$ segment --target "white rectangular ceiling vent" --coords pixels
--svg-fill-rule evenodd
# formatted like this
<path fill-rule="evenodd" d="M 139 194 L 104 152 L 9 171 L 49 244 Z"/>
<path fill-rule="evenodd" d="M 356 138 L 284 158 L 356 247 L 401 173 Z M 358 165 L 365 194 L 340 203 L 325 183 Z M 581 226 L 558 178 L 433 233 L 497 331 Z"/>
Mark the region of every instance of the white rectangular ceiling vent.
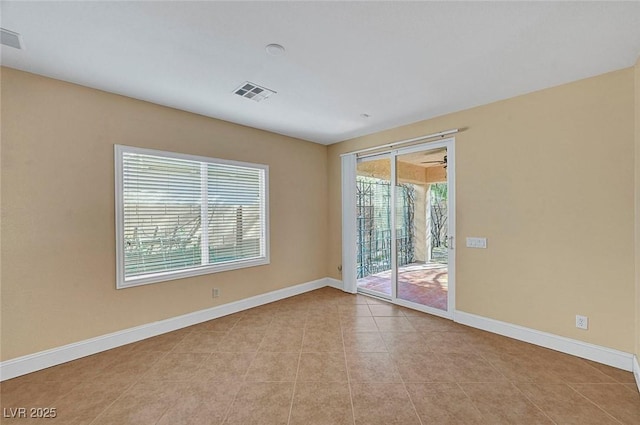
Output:
<path fill-rule="evenodd" d="M 0 27 L 0 44 L 4 45 L 18 49 L 22 49 L 22 42 L 20 34 Z"/>
<path fill-rule="evenodd" d="M 277 92 L 266 88 L 253 83 L 247 81 L 234 91 L 234 93 L 240 96 L 259 102 L 266 99 Z"/>

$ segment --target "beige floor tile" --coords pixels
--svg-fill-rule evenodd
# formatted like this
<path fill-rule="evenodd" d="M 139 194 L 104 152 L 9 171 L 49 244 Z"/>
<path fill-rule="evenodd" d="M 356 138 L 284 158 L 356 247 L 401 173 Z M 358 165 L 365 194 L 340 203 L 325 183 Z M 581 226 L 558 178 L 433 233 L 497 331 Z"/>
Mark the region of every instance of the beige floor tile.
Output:
<path fill-rule="evenodd" d="M 493 425 L 483 419 L 482 415 L 462 389 L 456 383 L 431 383 L 427 384 L 405 384 L 419 416 L 424 424 L 453 425 Z"/>
<path fill-rule="evenodd" d="M 173 348 L 172 352 L 177 353 L 210 353 L 216 350 L 220 342 L 227 333 L 225 332 L 206 332 L 193 332 L 187 335 Z"/>
<path fill-rule="evenodd" d="M 481 349 L 482 343 L 478 341 L 472 335 L 465 332 L 423 332 L 424 338 L 426 344 L 430 347 L 432 351 L 439 353 L 459 353 L 480 354 L 483 350 Z"/>
<path fill-rule="evenodd" d="M 388 317 L 373 317 L 380 332 L 415 332 L 416 330 L 411 324 L 407 318 L 403 316 L 392 316 Z"/>
<path fill-rule="evenodd" d="M 557 353 L 562 356 L 554 356 L 554 360 L 544 361 L 549 370 L 557 375 L 567 383 L 617 383 L 617 381 L 612 377 L 589 365 L 581 359 L 561 353 Z"/>
<path fill-rule="evenodd" d="M 371 331 L 378 332 L 378 328 L 375 321 L 373 317 L 363 316 L 354 316 L 350 317 L 342 317 L 340 320 L 340 325 L 343 330 L 347 331 Z"/>
<path fill-rule="evenodd" d="M 298 368 L 298 364 L 300 353 L 281 352 L 283 353 L 265 352 L 258 352 L 256 356 L 253 360 L 249 368 L 245 378 L 246 381 L 267 382 L 272 381 L 295 381 Z"/>
<path fill-rule="evenodd" d="M 403 382 L 401 377 L 393 361 L 388 353 L 347 353 L 347 367 L 350 382 L 360 382 L 399 383 Z"/>
<path fill-rule="evenodd" d="M 234 332 L 239 332 L 256 333 L 265 332 L 269 327 L 273 320 L 273 316 L 269 314 L 251 315 L 247 314 L 238 321 L 233 328 Z"/>
<path fill-rule="evenodd" d="M 359 294 L 353 295 L 345 294 L 338 297 L 336 297 L 334 301 L 336 305 L 341 305 L 364 304 L 368 304 L 367 300 L 370 298 Z"/>
<path fill-rule="evenodd" d="M 340 330 L 333 330 L 329 331 L 325 330 L 305 330 L 302 349 L 303 352 L 329 352 L 344 351 L 343 339 Z"/>
<path fill-rule="evenodd" d="M 124 393 L 101 414 L 91 425 L 151 425 L 155 424 L 165 412 L 169 408 L 174 405 L 181 395 L 188 387 L 188 383 L 178 383 L 174 382 L 170 384 L 163 382 L 146 382 L 136 384 Z"/>
<path fill-rule="evenodd" d="M 157 423 L 157 425 L 217 425 L 222 423 L 242 384 L 238 382 L 229 382 L 224 385 L 211 385 L 207 382 L 196 382 L 188 385 L 177 399 L 173 405 L 168 408 Z"/>
<path fill-rule="evenodd" d="M 74 388 L 53 404 L 49 405 L 56 408 L 56 419 L 53 423 L 78 424 L 88 424 L 91 422 L 117 399 L 127 391 L 133 384 L 118 382 L 103 382 L 97 381 L 82 383 Z M 41 422 L 47 422 L 44 418 Z"/>
<path fill-rule="evenodd" d="M 451 353 L 447 354 L 435 354 L 435 360 L 448 369 L 452 375 L 454 380 L 459 383 L 464 382 L 502 382 L 508 380 L 500 372 L 480 356 L 472 354 L 466 354 Z"/>
<path fill-rule="evenodd" d="M 205 359 L 197 373 L 196 379 L 210 382 L 233 381 L 239 381 L 243 380 L 252 362 L 256 355 L 254 352 L 215 352 Z"/>
<path fill-rule="evenodd" d="M 601 372 L 611 377 L 620 383 L 628 383 L 635 384 L 635 378 L 632 372 L 627 371 L 615 368 L 610 366 L 595 362 L 587 360 L 582 360 L 587 364 L 597 369 Z"/>
<path fill-rule="evenodd" d="M 454 372 L 452 370 L 450 362 L 442 364 L 440 358 L 430 352 L 393 352 L 391 357 L 397 368 L 404 382 L 408 383 L 455 382 Z"/>
<path fill-rule="evenodd" d="M 555 423 L 560 424 L 640 424 L 640 394 L 631 373 L 519 341 L 453 323 L 445 319 L 398 307 L 370 297 L 349 295 L 328 287 L 315 291 L 121 347 L 0 383 L 0 407 L 57 406 L 60 424 L 69 425 L 222 424 L 228 414 L 228 424 L 288 424 L 348 424 L 368 424 L 418 423 L 418 414 L 424 424 L 486 425 Z M 45 419 L 3 419 L 2 423 L 24 425 L 45 423 Z"/>
<path fill-rule="evenodd" d="M 3 408 L 40 407 L 55 406 L 55 402 L 70 392 L 81 383 L 69 381 L 25 381 L 18 378 L 0 383 L 0 406 Z"/>
<path fill-rule="evenodd" d="M 301 355 L 297 380 L 301 382 L 317 381 L 318 382 L 347 382 L 347 378 L 346 363 L 344 353 L 340 352 L 314 353 L 307 353 L 303 352 Z"/>
<path fill-rule="evenodd" d="M 554 423 L 521 392 L 512 383 L 463 383 L 459 385 L 469 397 L 488 423 L 493 425 L 512 424 L 524 424 L 528 425 L 547 424 L 551 425 Z"/>
<path fill-rule="evenodd" d="M 302 348 L 302 342 L 304 333 L 304 329 L 288 328 L 270 328 L 267 332 L 259 347 L 259 351 L 276 352 L 300 352 Z"/>
<path fill-rule="evenodd" d="M 230 332 L 224 337 L 222 339 L 218 345 L 217 351 L 226 352 L 254 352 L 258 351 L 260 344 L 265 336 L 265 332 L 240 332 L 235 330 Z"/>
<path fill-rule="evenodd" d="M 428 342 L 422 333 L 413 331 L 415 332 L 381 332 L 381 335 L 389 352 L 432 352 Z"/>
<path fill-rule="evenodd" d="M 486 360 L 497 370 L 509 380 L 515 382 L 536 382 L 559 383 L 564 382 L 562 378 L 557 374 L 553 372 L 543 363 L 539 363 L 533 358 L 516 354 L 504 353 L 499 354 L 483 354 L 482 357 Z"/>
<path fill-rule="evenodd" d="M 69 362 L 49 368 L 18 378 L 25 382 L 67 381 L 82 382 L 90 382 L 96 379 L 100 376 L 100 371 L 113 361 L 113 358 L 109 358 L 109 363 L 100 366 L 92 361 L 88 361 L 84 358 Z"/>
<path fill-rule="evenodd" d="M 99 370 L 99 376 L 90 382 L 100 381 L 107 382 L 114 382 L 133 383 L 138 381 L 144 375 L 159 361 L 166 356 L 167 352 L 143 351 L 137 351 L 133 352 L 126 352 L 114 357 L 114 362 L 104 368 Z"/>
<path fill-rule="evenodd" d="M 307 320 L 306 312 L 302 312 L 292 311 L 294 312 L 277 313 L 274 317 L 266 333 L 268 333 L 276 329 L 285 330 L 304 330 Z"/>
<path fill-rule="evenodd" d="M 328 315 L 324 313 L 319 315 L 310 314 L 307 318 L 304 329 L 307 331 L 339 331 L 341 327 L 340 316 L 336 314 L 332 314 Z"/>
<path fill-rule="evenodd" d="M 344 331 L 343 336 L 345 351 L 350 352 L 388 352 L 387 348 L 381 336 L 378 332 L 362 332 Z"/>
<path fill-rule="evenodd" d="M 351 305 L 342 305 L 338 306 L 339 315 L 342 317 L 363 316 L 367 317 L 372 316 L 372 314 L 368 304 L 355 304 Z"/>
<path fill-rule="evenodd" d="M 355 420 L 356 424 L 378 425 L 405 425 L 420 424 L 420 421 L 410 400 L 406 389 L 403 384 L 358 383 L 352 383 L 351 386 Z"/>
<path fill-rule="evenodd" d="M 232 425 L 236 424 L 245 425 L 253 424 L 268 425 L 286 425 L 290 414 L 294 383 L 284 382 L 277 382 L 273 383 L 245 383 L 239 391 L 229 411 L 224 425 Z"/>
<path fill-rule="evenodd" d="M 226 332 L 232 329 L 235 325 L 242 317 L 242 313 L 225 316 L 195 325 L 189 328 L 190 329 L 195 332 Z"/>
<path fill-rule="evenodd" d="M 183 329 L 143 340 L 136 343 L 132 344 L 131 349 L 135 351 L 162 351 L 166 352 L 170 351 L 187 335 L 191 333 L 191 330 Z"/>
<path fill-rule="evenodd" d="M 347 383 L 331 382 L 298 382 L 296 385 L 289 425 L 350 425 L 354 423 L 349 387 Z"/>
<path fill-rule="evenodd" d="M 390 304 L 379 304 L 375 305 L 368 305 L 371 312 L 372 316 L 404 316 L 404 309 L 400 307 Z"/>
<path fill-rule="evenodd" d="M 90 382 L 101 377 L 101 372 L 115 362 L 117 357 L 125 353 L 131 352 L 131 345 L 128 345 L 82 358 L 30 374 L 20 378 L 26 381 L 30 380 L 35 381 L 73 381 Z"/>
<path fill-rule="evenodd" d="M 572 384 L 571 386 L 608 413 L 622 423 L 630 425 L 640 423 L 640 394 L 635 392 L 621 384 Z"/>
<path fill-rule="evenodd" d="M 388 303 L 388 301 L 382 300 L 377 298 L 366 296 L 366 303 L 370 305 L 387 305 Z"/>
<path fill-rule="evenodd" d="M 421 313 L 419 315 L 405 314 L 409 322 L 414 329 L 423 332 L 443 331 L 456 332 L 464 332 L 466 327 L 462 325 L 457 324 L 450 320 Z"/>
<path fill-rule="evenodd" d="M 208 354 L 196 353 L 169 353 L 152 366 L 146 374 L 141 377 L 142 381 L 187 381 L 192 379 L 196 374 L 200 367 L 209 356 Z"/>
<path fill-rule="evenodd" d="M 558 383 L 517 383 L 516 386 L 521 390 L 524 395 L 558 424 L 577 425 L 614 425 L 619 423 L 588 399 L 577 392 L 566 384 Z"/>

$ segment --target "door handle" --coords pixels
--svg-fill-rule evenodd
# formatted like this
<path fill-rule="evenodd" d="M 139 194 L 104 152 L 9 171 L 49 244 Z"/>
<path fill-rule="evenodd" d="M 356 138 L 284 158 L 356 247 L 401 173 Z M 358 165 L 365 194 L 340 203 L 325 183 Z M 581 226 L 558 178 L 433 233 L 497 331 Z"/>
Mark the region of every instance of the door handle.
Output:
<path fill-rule="evenodd" d="M 454 248 L 454 236 L 449 236 L 449 247 L 452 251 Z"/>

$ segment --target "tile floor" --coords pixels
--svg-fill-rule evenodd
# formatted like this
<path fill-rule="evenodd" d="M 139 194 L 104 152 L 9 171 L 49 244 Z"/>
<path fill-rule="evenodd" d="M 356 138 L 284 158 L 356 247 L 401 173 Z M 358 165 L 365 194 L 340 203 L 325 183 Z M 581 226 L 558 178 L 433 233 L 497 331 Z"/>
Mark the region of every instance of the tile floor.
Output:
<path fill-rule="evenodd" d="M 56 419 L 1 419 L 4 424 L 90 424 L 95 425 L 266 424 L 328 424 L 400 424 L 488 424 L 640 424 L 640 396 L 631 373 L 456 324 L 443 319 L 328 288 L 322 289 L 129 345 L 1 383 L 2 409 L 22 407 L 56 407 Z"/>
<path fill-rule="evenodd" d="M 398 298 L 445 311 L 447 310 L 448 280 L 448 270 L 447 265 L 436 263 L 413 263 L 399 268 L 398 273 Z M 372 290 L 391 297 L 391 270 L 389 270 L 364 277 L 357 280 L 357 287 Z"/>

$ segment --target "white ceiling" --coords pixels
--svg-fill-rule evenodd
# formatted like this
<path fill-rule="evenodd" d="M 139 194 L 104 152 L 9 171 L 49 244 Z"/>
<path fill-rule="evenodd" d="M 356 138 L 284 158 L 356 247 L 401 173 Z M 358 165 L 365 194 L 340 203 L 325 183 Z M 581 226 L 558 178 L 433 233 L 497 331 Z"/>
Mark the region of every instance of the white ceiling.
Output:
<path fill-rule="evenodd" d="M 25 51 L 2 46 L 3 65 L 168 106 L 324 144 L 328 144 L 633 65 L 640 54 L 640 2 L 308 2 L 1 2 L 1 27 L 23 34 Z M 274 89 L 277 93 L 260 104 L 231 93 L 246 80 Z M 286 48 L 285 55 L 277 57 L 268 55 L 264 46 L 277 42 Z"/>

